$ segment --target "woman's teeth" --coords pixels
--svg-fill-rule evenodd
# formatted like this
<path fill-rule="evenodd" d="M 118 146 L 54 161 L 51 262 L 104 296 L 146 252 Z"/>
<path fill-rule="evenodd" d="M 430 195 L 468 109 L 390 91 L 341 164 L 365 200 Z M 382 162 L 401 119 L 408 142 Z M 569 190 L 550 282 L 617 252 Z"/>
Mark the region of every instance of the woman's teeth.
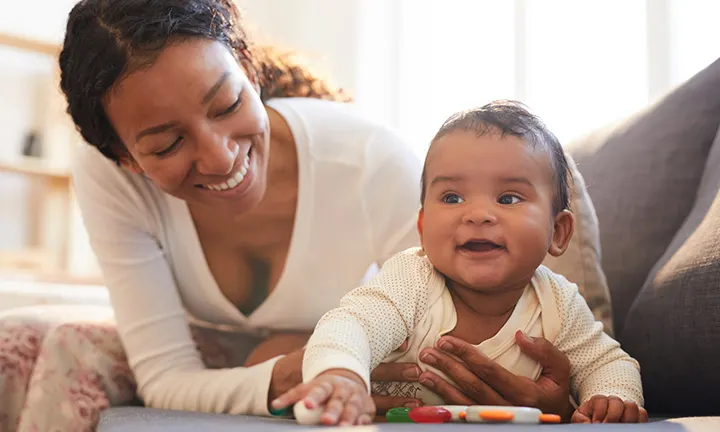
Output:
<path fill-rule="evenodd" d="M 244 179 L 247 174 L 249 167 L 249 162 L 250 156 L 248 153 L 245 157 L 243 164 L 233 176 L 225 182 L 217 184 L 208 185 L 204 185 L 203 187 L 211 190 L 218 191 L 224 191 L 232 189 L 238 186 Z"/>

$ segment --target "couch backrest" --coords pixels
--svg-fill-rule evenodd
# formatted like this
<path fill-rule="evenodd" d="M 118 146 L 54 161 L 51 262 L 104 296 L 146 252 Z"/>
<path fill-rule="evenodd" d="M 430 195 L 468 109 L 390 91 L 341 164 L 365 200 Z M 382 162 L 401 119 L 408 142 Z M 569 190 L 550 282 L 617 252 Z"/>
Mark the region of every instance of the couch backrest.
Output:
<path fill-rule="evenodd" d="M 625 121 L 567 145 L 568 152 L 574 157 L 585 180 L 599 219 L 602 262 L 612 299 L 615 333 L 620 334 L 623 329 L 627 312 L 644 283 L 650 271 L 666 250 L 692 208 L 708 154 L 720 122 L 720 59 L 653 105 Z"/>

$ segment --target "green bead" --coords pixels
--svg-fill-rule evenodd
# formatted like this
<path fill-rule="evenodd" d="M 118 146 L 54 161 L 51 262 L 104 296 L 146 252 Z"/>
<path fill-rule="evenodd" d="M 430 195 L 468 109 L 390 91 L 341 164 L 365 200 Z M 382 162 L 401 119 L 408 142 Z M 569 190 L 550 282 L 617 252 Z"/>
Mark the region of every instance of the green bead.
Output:
<path fill-rule="evenodd" d="M 386 421 L 394 423 L 412 423 L 413 421 L 409 418 L 409 413 L 411 409 L 406 407 L 401 407 L 397 408 L 393 408 L 387 411 L 386 416 Z"/>
<path fill-rule="evenodd" d="M 281 417 L 288 417 L 290 416 L 291 408 L 288 406 L 277 410 L 270 407 L 269 410 L 270 414 L 274 416 Z"/>

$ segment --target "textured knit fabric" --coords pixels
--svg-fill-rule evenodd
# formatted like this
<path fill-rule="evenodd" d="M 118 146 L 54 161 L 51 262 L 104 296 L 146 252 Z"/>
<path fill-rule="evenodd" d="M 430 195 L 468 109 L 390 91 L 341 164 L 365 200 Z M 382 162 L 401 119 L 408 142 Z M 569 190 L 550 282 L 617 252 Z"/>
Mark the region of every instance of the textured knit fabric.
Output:
<path fill-rule="evenodd" d="M 340 307 L 330 311 L 321 318 L 306 348 L 303 367 L 303 378 L 306 383 L 326 370 L 337 368 L 349 369 L 362 377 L 370 389 L 369 372 L 381 362 L 394 361 L 416 361 L 423 370 L 430 369 L 447 379 L 443 374 L 420 361 L 419 354 L 422 349 L 435 345 L 439 337 L 451 331 L 456 325 L 455 309 L 442 275 L 436 271 L 420 248 L 411 248 L 393 257 L 371 281 L 347 294 L 341 301 Z M 567 355 L 571 363 L 571 393 L 580 404 L 595 395 L 612 395 L 643 405 L 643 397 L 638 363 L 624 352 L 617 342 L 604 333 L 602 324 L 597 322 L 575 285 L 541 265 L 506 323 L 496 335 L 476 346 L 481 352 L 517 375 L 537 379 L 542 371 L 540 365 L 522 353 L 514 341 L 515 331 L 521 330 L 534 337 L 545 337 Z M 388 394 L 418 397 L 428 404 L 442 404 L 439 397 L 419 384 L 377 383 L 375 389 Z M 396 351 L 407 338 L 410 344 L 405 352 Z"/>

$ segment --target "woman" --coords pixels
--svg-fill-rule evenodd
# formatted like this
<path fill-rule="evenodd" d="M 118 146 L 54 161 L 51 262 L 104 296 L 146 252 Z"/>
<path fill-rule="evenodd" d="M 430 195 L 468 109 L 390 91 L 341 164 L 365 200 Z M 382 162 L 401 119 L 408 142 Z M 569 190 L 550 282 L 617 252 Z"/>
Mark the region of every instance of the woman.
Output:
<path fill-rule="evenodd" d="M 115 380 L 106 379 L 124 363 L 117 355 L 118 335 L 144 403 L 149 407 L 210 412 L 268 414 L 268 402 L 299 382 L 303 344 L 319 317 L 388 257 L 417 243 L 415 220 L 419 204 L 418 187 L 422 165 L 409 146 L 389 130 L 358 117 L 342 100 L 347 98 L 288 61 L 250 44 L 231 0 L 83 0 L 70 13 L 60 62 L 61 86 L 69 105 L 68 110 L 88 145 L 79 152 L 74 170 L 74 183 L 83 218 L 110 293 L 118 333 L 105 327 L 93 349 L 114 347 L 115 359 L 92 373 L 105 393 Z M 544 341 L 520 341 L 526 352 L 545 365 L 546 374 L 535 383 L 510 375 L 460 343 L 454 352 L 435 351 L 438 367 L 464 386 L 458 389 L 410 364 L 385 365 L 374 372 L 375 379 L 399 381 L 427 380 L 450 403 L 507 403 L 539 406 L 549 412 L 568 413 L 568 360 Z M 97 407 L 71 408 L 41 415 L 30 407 L 25 410 L 20 424 L 91 427 L 97 419 Z M 216 362 L 208 359 L 209 349 L 232 349 L 232 343 L 210 343 L 234 334 L 250 334 L 264 340 L 248 358 L 246 364 L 224 351 Z M 376 397 L 377 410 L 419 402 L 412 398 Z M 108 397 L 108 404 L 126 403 L 126 393 Z M 197 350 L 188 326 L 211 329 L 196 333 Z M 37 391 L 34 406 L 48 406 L 37 401 L 49 392 Z M 70 356 L 67 343 L 53 355 Z M 64 334 L 76 334 L 74 327 L 64 326 Z M 78 360 L 91 354 L 73 353 Z M 54 385 L 49 377 L 41 385 Z"/>

